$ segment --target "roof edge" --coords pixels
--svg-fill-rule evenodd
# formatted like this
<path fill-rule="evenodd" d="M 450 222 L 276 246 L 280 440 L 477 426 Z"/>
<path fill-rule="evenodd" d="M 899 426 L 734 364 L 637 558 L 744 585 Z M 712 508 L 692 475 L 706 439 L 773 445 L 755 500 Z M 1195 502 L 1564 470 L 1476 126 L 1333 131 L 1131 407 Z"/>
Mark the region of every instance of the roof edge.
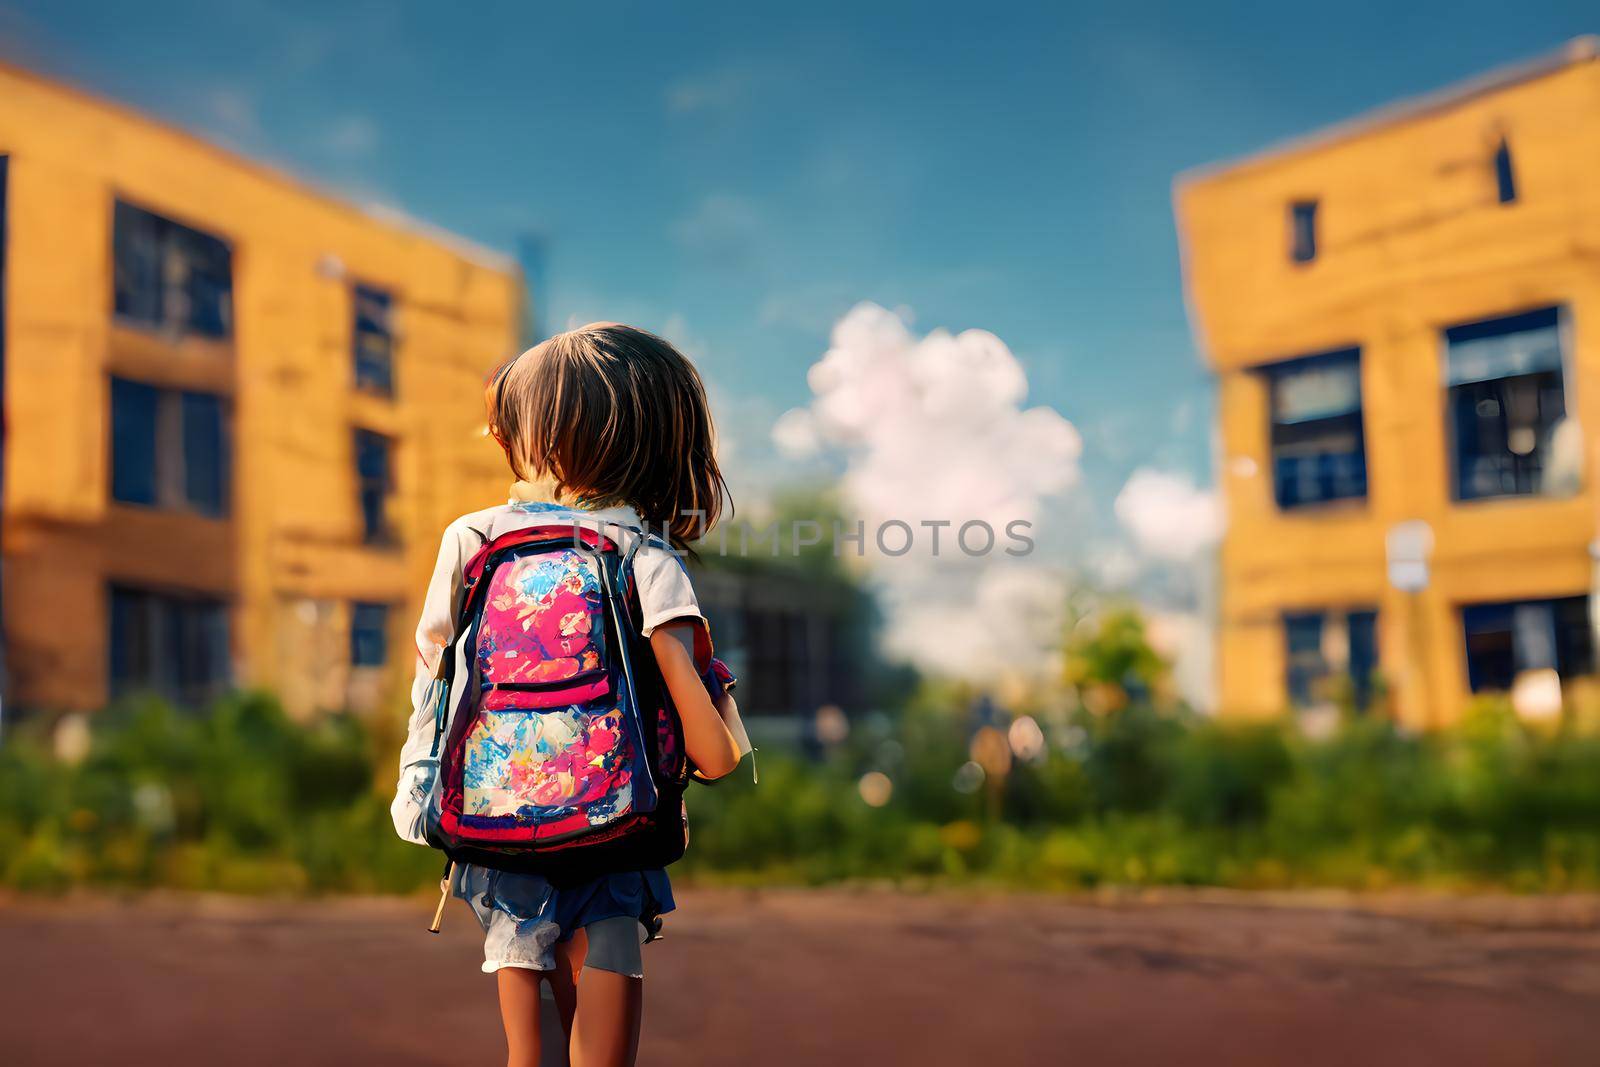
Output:
<path fill-rule="evenodd" d="M 1440 89 L 1386 104 L 1308 133 L 1295 135 L 1249 153 L 1226 160 L 1198 165 L 1178 172 L 1173 186 L 1181 187 L 1266 165 L 1289 155 L 1325 147 L 1403 122 L 1435 114 L 1479 97 L 1600 58 L 1600 34 L 1574 37 L 1554 50 L 1533 58 L 1505 65 Z"/>

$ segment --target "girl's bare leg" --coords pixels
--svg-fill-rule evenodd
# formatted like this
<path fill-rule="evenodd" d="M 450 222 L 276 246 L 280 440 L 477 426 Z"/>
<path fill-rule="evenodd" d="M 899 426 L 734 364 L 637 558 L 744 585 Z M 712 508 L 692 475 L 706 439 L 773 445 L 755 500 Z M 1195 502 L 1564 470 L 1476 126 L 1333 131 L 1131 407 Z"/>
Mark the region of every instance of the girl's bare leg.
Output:
<path fill-rule="evenodd" d="M 569 942 L 556 946 L 557 968 L 555 973 L 558 1005 L 560 1001 L 561 976 L 570 975 L 577 991 L 576 1008 L 570 1034 L 569 1051 L 572 1067 L 633 1067 L 637 1055 L 642 1016 L 643 979 L 597 969 L 584 970 L 583 963 L 587 953 L 587 933 L 580 928 Z"/>
<path fill-rule="evenodd" d="M 516 967 L 502 967 L 496 972 L 500 1006 L 508 1047 L 508 1067 L 540 1067 L 540 972 Z"/>
<path fill-rule="evenodd" d="M 547 973 L 562 1033 L 560 1048 L 548 1050 L 545 1060 L 546 1067 L 570 1067 L 570 1045 L 577 1002 L 577 981 L 582 968 L 583 957 L 580 953 L 575 959 L 570 952 L 563 951 L 566 946 L 558 945 L 556 949 L 555 969 Z M 576 936 L 583 937 L 581 929 Z"/>

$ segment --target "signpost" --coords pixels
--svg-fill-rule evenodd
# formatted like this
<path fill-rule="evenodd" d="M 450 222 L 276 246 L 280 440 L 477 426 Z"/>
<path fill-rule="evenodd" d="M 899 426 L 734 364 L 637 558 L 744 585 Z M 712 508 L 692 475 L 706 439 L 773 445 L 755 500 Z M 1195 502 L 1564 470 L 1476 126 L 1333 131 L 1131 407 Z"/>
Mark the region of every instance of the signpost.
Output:
<path fill-rule="evenodd" d="M 1396 524 L 1388 530 L 1385 541 L 1389 583 L 1406 598 L 1404 653 L 1407 661 L 1402 665 L 1401 680 L 1407 691 L 1413 693 L 1414 706 L 1421 712 L 1422 726 L 1436 725 L 1435 709 L 1436 701 L 1425 631 L 1426 618 L 1421 598 L 1430 580 L 1430 559 L 1434 544 L 1434 534 L 1428 523 L 1422 520 L 1408 520 Z"/>
<path fill-rule="evenodd" d="M 1429 580 L 1429 560 L 1434 544 L 1433 533 L 1428 523 L 1422 520 L 1408 520 L 1392 526 L 1386 536 L 1386 547 L 1389 581 L 1397 590 L 1410 594 L 1420 593 L 1427 587 Z"/>

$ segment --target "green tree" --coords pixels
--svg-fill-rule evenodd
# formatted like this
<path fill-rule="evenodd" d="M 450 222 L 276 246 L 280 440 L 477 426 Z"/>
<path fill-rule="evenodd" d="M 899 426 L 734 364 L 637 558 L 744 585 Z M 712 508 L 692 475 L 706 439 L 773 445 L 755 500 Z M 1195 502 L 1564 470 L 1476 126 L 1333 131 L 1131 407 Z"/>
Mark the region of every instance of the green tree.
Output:
<path fill-rule="evenodd" d="M 1072 628 L 1066 643 L 1064 672 L 1065 682 L 1083 692 L 1110 687 L 1121 692 L 1115 706 L 1148 698 L 1164 685 L 1169 675 L 1169 664 L 1149 644 L 1142 615 L 1132 606 L 1116 606 L 1080 618 Z"/>

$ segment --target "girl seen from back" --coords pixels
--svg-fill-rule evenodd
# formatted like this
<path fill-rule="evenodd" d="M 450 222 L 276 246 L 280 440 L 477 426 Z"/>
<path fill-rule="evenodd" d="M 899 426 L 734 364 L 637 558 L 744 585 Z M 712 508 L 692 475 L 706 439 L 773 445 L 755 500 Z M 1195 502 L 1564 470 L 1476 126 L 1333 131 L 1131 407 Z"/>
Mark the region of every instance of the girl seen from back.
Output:
<path fill-rule="evenodd" d="M 555 522 L 601 530 L 630 548 L 638 625 L 681 723 L 683 747 L 698 778 L 720 778 L 750 750 L 722 667 L 712 662 L 710 634 L 679 553 L 715 525 L 727 494 L 714 453 L 714 432 L 703 385 L 693 365 L 667 342 L 642 330 L 599 322 L 553 337 L 500 367 L 486 392 L 489 431 L 503 448 L 516 480 L 508 503 L 460 517 L 447 528 L 417 631 L 418 662 L 409 737 L 403 749 L 393 813 L 401 837 L 426 844 L 424 825 L 440 770 L 430 692 L 443 658 L 456 643 L 467 563 L 482 546 L 519 529 Z M 484 971 L 495 973 L 510 1067 L 539 1064 L 541 1054 L 566 1050 L 574 1067 L 633 1064 L 637 1051 L 643 1000 L 642 943 L 653 938 L 674 904 L 669 878 L 660 866 L 576 880 L 455 864 L 449 890 L 469 904 L 485 931 Z M 539 988 L 547 982 L 564 1032 L 541 1032 Z"/>

